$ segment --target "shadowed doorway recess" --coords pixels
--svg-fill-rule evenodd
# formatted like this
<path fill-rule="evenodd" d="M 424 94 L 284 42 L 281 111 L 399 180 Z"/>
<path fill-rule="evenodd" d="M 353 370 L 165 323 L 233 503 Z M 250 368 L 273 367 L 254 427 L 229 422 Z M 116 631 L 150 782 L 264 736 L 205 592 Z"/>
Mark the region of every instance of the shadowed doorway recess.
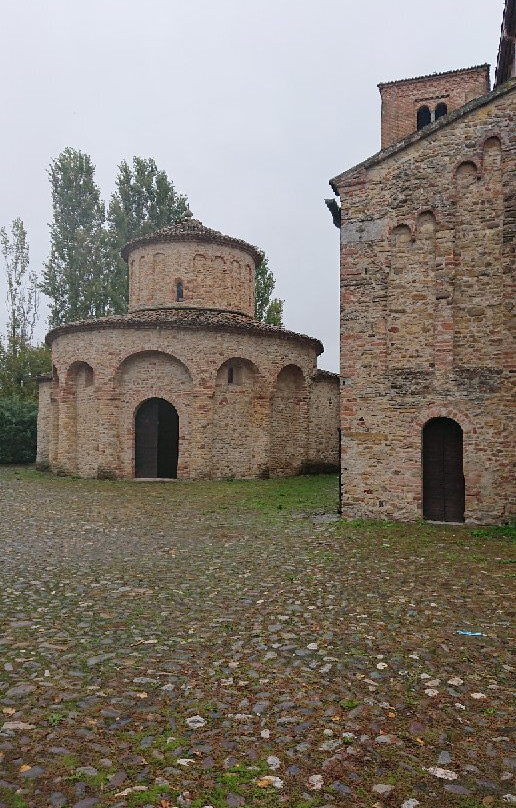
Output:
<path fill-rule="evenodd" d="M 137 410 L 135 420 L 135 477 L 144 478 L 177 478 L 177 472 L 179 435 L 179 420 L 177 411 L 169 402 L 160 398 L 150 398 L 143 402 Z"/>
<path fill-rule="evenodd" d="M 463 470 L 463 431 L 456 421 L 446 418 L 434 418 L 425 425 L 423 431 L 423 518 L 433 521 L 456 522 L 464 522 L 465 502 L 465 490 Z"/>

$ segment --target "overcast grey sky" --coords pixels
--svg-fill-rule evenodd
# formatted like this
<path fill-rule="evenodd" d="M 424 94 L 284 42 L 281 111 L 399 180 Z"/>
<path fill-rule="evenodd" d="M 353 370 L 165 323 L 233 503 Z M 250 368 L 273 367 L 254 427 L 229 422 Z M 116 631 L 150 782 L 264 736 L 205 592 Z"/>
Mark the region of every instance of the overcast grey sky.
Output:
<path fill-rule="evenodd" d="M 504 0 L 319 0 L 260 0 L 46 0 L 0 0 L 0 68 L 2 79 L 0 146 L 0 225 L 6 225 L 21 215 L 29 232 L 32 267 L 41 268 L 47 256 L 51 201 L 46 170 L 51 159 L 68 145 L 90 154 L 96 167 L 96 179 L 106 200 L 112 192 L 118 163 L 135 155 L 154 157 L 188 199 L 194 215 L 208 225 L 265 249 L 277 280 L 277 294 L 285 300 L 285 327 L 321 338 L 326 348 L 319 366 L 338 371 L 338 233 L 322 200 L 331 194 L 328 179 L 379 150 L 380 122 L 378 82 L 490 62 L 494 71 Z M 0 285 L 0 331 L 5 325 L 5 282 Z M 46 311 L 43 306 L 39 336 L 44 335 Z"/>

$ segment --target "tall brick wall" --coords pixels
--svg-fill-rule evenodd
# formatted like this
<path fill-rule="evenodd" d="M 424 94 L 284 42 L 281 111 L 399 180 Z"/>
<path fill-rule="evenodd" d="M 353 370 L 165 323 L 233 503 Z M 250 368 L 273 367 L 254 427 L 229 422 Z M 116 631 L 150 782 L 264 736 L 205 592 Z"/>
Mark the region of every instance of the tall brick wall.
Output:
<path fill-rule="evenodd" d="M 310 412 L 309 421 L 309 438 L 308 465 L 318 466 L 338 467 L 339 458 L 338 433 L 340 425 L 339 398 L 339 378 L 337 374 L 332 374 L 325 371 L 317 371 L 313 378 L 310 394 L 309 407 Z"/>
<path fill-rule="evenodd" d="M 249 254 L 235 247 L 203 242 L 168 242 L 137 245 L 129 254 L 129 310 L 184 305 L 208 308 L 236 310 L 254 317 L 254 295 L 255 273 L 254 262 Z M 177 301 L 177 284 L 182 283 L 183 297 L 182 303 Z"/>
<path fill-rule="evenodd" d="M 323 382 L 313 377 L 320 345 L 317 341 L 272 329 L 267 333 L 227 329 L 147 328 L 97 328 L 90 325 L 68 329 L 52 338 L 54 380 L 40 387 L 40 429 L 38 433 L 38 462 L 41 468 L 49 465 L 54 472 L 90 476 L 129 478 L 134 477 L 135 415 L 140 403 L 151 397 L 164 398 L 176 407 L 179 417 L 179 445 L 178 478 L 190 479 L 287 475 L 297 473 L 308 460 L 324 462 L 338 453 L 334 414 L 338 407 L 338 385 L 335 377 Z M 314 388 L 321 399 L 310 411 L 311 392 Z"/>
<path fill-rule="evenodd" d="M 449 113 L 462 106 L 471 100 L 480 97 L 490 90 L 489 65 L 481 65 L 473 68 L 379 84 L 382 105 L 381 112 L 381 148 L 384 149 L 408 136 L 417 129 L 417 110 L 424 106 L 428 107 L 434 121 L 437 105 L 445 103 Z"/>
<path fill-rule="evenodd" d="M 364 517 L 414 520 L 422 516 L 422 428 L 429 419 L 442 416 L 457 421 L 464 432 L 465 520 L 472 523 L 500 522 L 514 509 L 513 462 L 515 458 L 510 404 L 514 390 L 510 376 L 515 354 L 509 328 L 514 301 L 516 141 L 515 111 L 516 81 L 470 105 L 426 134 L 418 133 L 388 156 L 371 159 L 332 180 L 341 197 L 341 422 L 343 438 L 343 514 L 350 519 Z"/>

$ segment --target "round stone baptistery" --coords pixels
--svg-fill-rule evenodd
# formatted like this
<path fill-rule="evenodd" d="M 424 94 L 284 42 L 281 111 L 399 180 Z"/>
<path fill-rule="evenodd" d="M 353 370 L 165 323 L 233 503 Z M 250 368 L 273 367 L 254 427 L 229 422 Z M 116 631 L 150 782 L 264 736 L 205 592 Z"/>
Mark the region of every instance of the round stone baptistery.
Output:
<path fill-rule="evenodd" d="M 317 369 L 317 356 L 324 350 L 319 340 L 258 322 L 254 315 L 255 269 L 262 257 L 254 246 L 210 229 L 190 218 L 130 243 L 121 251 L 129 270 L 129 313 L 77 322 L 54 328 L 46 337 L 52 349 L 53 375 L 40 378 L 37 466 L 57 473 L 100 478 L 181 478 L 186 479 L 285 476 L 308 470 L 330 470 L 338 463 L 338 376 Z"/>

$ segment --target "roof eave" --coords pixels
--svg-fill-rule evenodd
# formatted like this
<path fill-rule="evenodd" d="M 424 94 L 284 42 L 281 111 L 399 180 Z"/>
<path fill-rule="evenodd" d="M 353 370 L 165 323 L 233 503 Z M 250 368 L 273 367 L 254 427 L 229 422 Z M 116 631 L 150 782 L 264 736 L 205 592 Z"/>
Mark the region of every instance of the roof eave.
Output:
<path fill-rule="evenodd" d="M 383 87 L 428 80 L 446 76 L 478 71 L 483 70 L 489 75 L 491 65 L 487 62 L 482 64 L 476 65 L 470 67 L 457 69 L 448 71 L 442 71 L 415 77 L 399 79 L 386 82 L 380 82 L 377 86 L 380 91 Z"/>

